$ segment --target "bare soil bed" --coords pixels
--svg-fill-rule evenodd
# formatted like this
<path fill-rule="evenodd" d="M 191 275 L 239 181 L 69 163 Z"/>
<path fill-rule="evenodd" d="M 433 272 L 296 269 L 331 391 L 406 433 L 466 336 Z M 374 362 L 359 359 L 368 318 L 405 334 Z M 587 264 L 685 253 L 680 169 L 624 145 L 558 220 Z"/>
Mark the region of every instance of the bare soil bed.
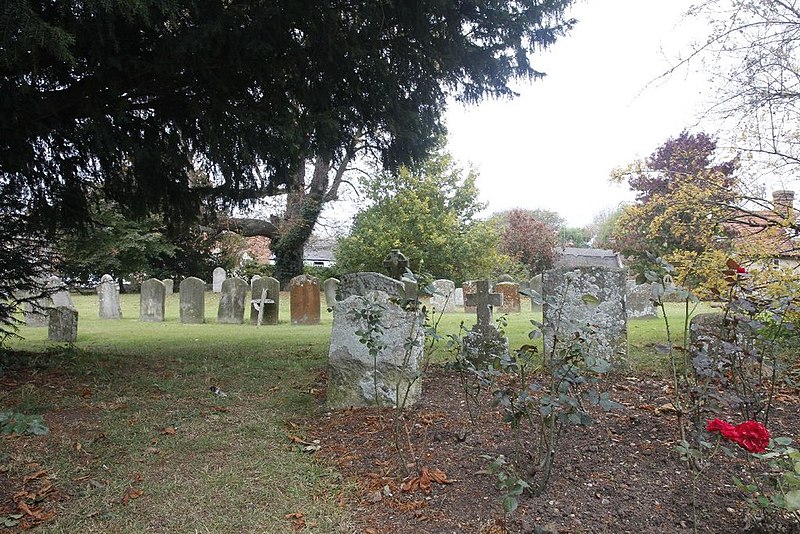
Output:
<path fill-rule="evenodd" d="M 488 457 L 514 456 L 513 435 L 486 393 L 475 424 L 471 424 L 458 372 L 436 368 L 425 377 L 423 401 L 408 411 L 396 422 L 393 410 L 355 409 L 327 413 L 307 423 L 307 440 L 319 440 L 321 447 L 317 454 L 361 487 L 358 498 L 347 503 L 366 534 L 411 533 L 531 533 L 630 532 L 645 533 L 692 532 L 692 499 L 686 466 L 675 451 L 679 436 L 675 415 L 658 409 L 671 401 L 671 386 L 666 380 L 619 376 L 610 386 L 611 397 L 624 405 L 623 409 L 595 414 L 596 423 L 590 427 L 570 427 L 562 437 L 550 483 L 544 495 L 536 497 L 526 492 L 519 500 L 519 509 L 506 517 L 502 510 L 500 491 L 494 487 L 495 477 L 487 473 Z M 753 521 L 741 492 L 733 485 L 732 476 L 743 476 L 746 452 L 740 450 L 731 458 L 719 453 L 698 482 L 697 501 L 698 532 L 800 532 L 800 526 L 773 514 L 759 522 Z M 773 436 L 800 436 L 797 392 L 779 392 L 769 425 Z"/>

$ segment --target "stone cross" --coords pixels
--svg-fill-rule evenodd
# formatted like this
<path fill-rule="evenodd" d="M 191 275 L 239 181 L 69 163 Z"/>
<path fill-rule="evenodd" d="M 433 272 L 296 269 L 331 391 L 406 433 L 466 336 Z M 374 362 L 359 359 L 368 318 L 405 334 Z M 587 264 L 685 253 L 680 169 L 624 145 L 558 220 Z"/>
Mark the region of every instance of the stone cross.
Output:
<path fill-rule="evenodd" d="M 269 297 L 268 292 L 269 294 L 268 288 L 265 286 L 262 290 L 261 297 L 260 299 L 255 299 L 251 300 L 253 308 L 258 312 L 256 323 L 256 327 L 261 326 L 263 319 L 266 304 L 274 304 L 275 300 Z"/>
<path fill-rule="evenodd" d="M 398 249 L 392 249 L 384 259 L 383 264 L 391 277 L 400 281 L 408 266 L 408 260 L 402 252 Z"/>
<path fill-rule="evenodd" d="M 488 280 L 479 280 L 475 282 L 476 288 L 476 293 L 466 295 L 466 304 L 469 306 L 475 306 L 477 314 L 478 326 L 481 327 L 493 326 L 492 306 L 500 306 L 503 302 L 503 294 L 495 293 L 490 292 Z"/>

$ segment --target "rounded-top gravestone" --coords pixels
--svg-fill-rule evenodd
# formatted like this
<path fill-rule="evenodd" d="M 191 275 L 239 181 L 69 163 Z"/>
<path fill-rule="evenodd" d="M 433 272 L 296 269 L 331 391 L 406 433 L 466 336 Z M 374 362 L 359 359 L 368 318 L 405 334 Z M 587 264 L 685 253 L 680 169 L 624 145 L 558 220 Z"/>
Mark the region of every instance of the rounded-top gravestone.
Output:
<path fill-rule="evenodd" d="M 245 303 L 249 289 L 249 284 L 244 280 L 240 278 L 227 278 L 222 284 L 217 319 L 217 323 L 228 324 L 242 324 L 244 320 Z"/>
<path fill-rule="evenodd" d="M 112 277 L 108 274 L 104 274 L 101 279 L 97 289 L 99 300 L 99 319 L 122 319 L 122 314 L 120 304 L 119 288 Z"/>
<path fill-rule="evenodd" d="M 164 321 L 165 309 L 165 298 L 166 290 L 164 284 L 159 280 L 155 278 L 151 278 L 142 283 L 140 289 L 140 321 L 145 322 L 160 322 Z"/>
<path fill-rule="evenodd" d="M 180 299 L 180 305 L 179 309 L 180 317 L 180 322 L 186 324 L 197 324 L 205 322 L 204 310 L 205 306 L 205 290 L 206 286 L 204 281 L 195 277 L 190 277 L 185 279 L 181 282 L 179 287 Z"/>

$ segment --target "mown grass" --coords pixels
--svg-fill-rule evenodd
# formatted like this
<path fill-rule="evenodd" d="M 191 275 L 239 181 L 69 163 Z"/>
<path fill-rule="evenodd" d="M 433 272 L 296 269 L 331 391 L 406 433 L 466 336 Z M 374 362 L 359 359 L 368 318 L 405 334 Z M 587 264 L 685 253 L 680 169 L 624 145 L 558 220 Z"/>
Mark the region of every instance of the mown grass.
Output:
<path fill-rule="evenodd" d="M 71 346 L 48 342 L 46 329 L 21 329 L 24 340 L 14 340 L 0 361 L 8 376 L 22 377 L 21 384 L 0 392 L 0 409 L 43 415 L 52 432 L 45 437 L 16 437 L 0 440 L 0 466 L 19 479 L 38 468 L 45 469 L 64 497 L 53 520 L 40 527 L 42 532 L 289 532 L 288 514 L 301 513 L 314 532 L 357 532 L 338 500 L 350 490 L 336 472 L 317 463 L 287 436 L 303 432 L 291 423 L 325 408 L 318 398 L 320 374 L 325 366 L 332 316 L 323 310 L 319 326 L 290 326 L 287 294 L 283 295 L 279 326 L 216 325 L 217 295 L 207 293 L 205 325 L 183 325 L 178 322 L 178 295 L 168 297 L 165 323 L 138 322 L 138 295 L 123 295 L 123 320 L 103 322 L 97 318 L 97 296 L 74 296 L 80 315 L 79 340 Z M 662 318 L 629 322 L 630 360 L 636 373 L 663 373 L 665 357 L 652 348 L 664 339 Z M 508 315 L 506 331 L 512 348 L 527 343 L 531 319 L 541 320 L 541 311 Z M 458 313 L 443 315 L 437 326 L 441 335 L 457 333 L 461 322 L 469 329 L 475 316 Z M 670 322 L 681 326 L 680 306 L 669 307 Z M 451 356 L 439 349 L 431 358 L 441 363 Z M 215 396 L 209 389 L 218 386 L 227 396 Z"/>

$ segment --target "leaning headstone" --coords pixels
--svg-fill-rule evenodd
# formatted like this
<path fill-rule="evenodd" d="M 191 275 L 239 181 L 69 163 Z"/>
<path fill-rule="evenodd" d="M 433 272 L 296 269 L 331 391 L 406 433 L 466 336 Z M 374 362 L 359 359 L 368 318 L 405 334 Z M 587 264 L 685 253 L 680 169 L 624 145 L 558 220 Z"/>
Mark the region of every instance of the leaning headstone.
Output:
<path fill-rule="evenodd" d="M 58 276 L 51 276 L 47 281 L 47 286 L 51 293 L 52 307 L 75 307 L 67 286 Z"/>
<path fill-rule="evenodd" d="M 476 281 L 472 280 L 466 281 L 462 284 L 462 289 L 464 301 L 464 313 L 476 313 L 476 309 L 474 305 L 470 305 L 470 300 L 469 295 L 472 295 L 476 294 Z"/>
<path fill-rule="evenodd" d="M 652 318 L 659 317 L 658 308 L 653 304 L 652 297 L 652 289 L 651 284 L 642 284 L 638 285 L 633 282 L 629 282 L 627 290 L 626 311 L 629 319 Z"/>
<path fill-rule="evenodd" d="M 464 306 L 464 292 L 462 287 L 459 287 L 454 289 L 453 298 L 455 306 Z"/>
<path fill-rule="evenodd" d="M 301 325 L 314 325 L 320 323 L 320 291 L 319 280 L 315 277 L 303 274 L 291 279 L 290 284 L 290 315 L 292 324 Z"/>
<path fill-rule="evenodd" d="M 217 322 L 223 324 L 242 324 L 244 321 L 245 303 L 249 289 L 249 284 L 244 280 L 240 278 L 228 278 L 222 282 L 217 318 Z"/>
<path fill-rule="evenodd" d="M 488 281 L 483 280 L 474 281 L 475 293 L 466 295 L 466 304 L 476 309 L 477 322 L 464 337 L 463 346 L 464 355 L 469 359 L 475 362 L 483 362 L 490 361 L 508 354 L 508 339 L 502 336 L 494 323 L 493 310 L 494 306 L 501 306 L 503 302 L 503 294 L 490 292 Z"/>
<path fill-rule="evenodd" d="M 49 310 L 49 319 L 48 338 L 50 341 L 63 342 L 74 342 L 77 340 L 78 320 L 78 312 L 74 307 L 66 306 L 57 306 Z"/>
<path fill-rule="evenodd" d="M 329 278 L 322 282 L 322 289 L 325 295 L 326 303 L 327 308 L 333 308 L 337 300 L 337 294 L 338 288 L 340 281 L 335 278 Z"/>
<path fill-rule="evenodd" d="M 512 282 L 501 282 L 494 285 L 493 291 L 503 295 L 502 304 L 496 308 L 497 311 L 503 313 L 521 313 L 520 301 L 519 284 Z"/>
<path fill-rule="evenodd" d="M 618 366 L 626 364 L 627 352 L 627 316 L 625 302 L 627 274 L 625 269 L 606 267 L 557 267 L 545 272 L 543 278 L 543 291 L 544 353 L 547 358 L 555 348 L 572 342 L 577 336 L 587 341 L 594 355 L 600 357 Z"/>
<path fill-rule="evenodd" d="M 407 311 L 397 304 L 395 299 L 381 291 L 371 291 L 364 296 L 352 295 L 336 303 L 328 359 L 328 374 L 327 403 L 329 408 L 335 409 L 356 406 L 386 407 L 401 406 L 413 406 L 421 396 L 421 382 L 419 369 L 423 355 L 424 339 L 423 315 L 417 311 Z M 360 314 L 367 306 L 380 310 L 383 332 L 381 340 L 384 346 L 376 355 L 370 354 L 369 349 L 358 332 L 368 329 Z"/>
<path fill-rule="evenodd" d="M 101 278 L 99 285 L 97 287 L 97 291 L 99 299 L 99 319 L 122 319 L 122 314 L 120 304 L 119 286 L 109 274 L 104 274 Z"/>
<path fill-rule="evenodd" d="M 226 277 L 226 272 L 224 268 L 220 267 L 216 267 L 213 271 L 212 278 L 212 291 L 216 293 L 221 292 L 222 284 Z"/>
<path fill-rule="evenodd" d="M 204 281 L 195 277 L 190 277 L 183 280 L 179 286 L 180 299 L 179 308 L 180 322 L 184 324 L 197 324 L 205 322 L 205 293 L 206 285 Z"/>
<path fill-rule="evenodd" d="M 165 288 L 165 294 L 168 295 L 172 295 L 174 292 L 174 280 L 172 279 L 163 279 L 162 282 Z"/>
<path fill-rule="evenodd" d="M 438 279 L 433 282 L 434 293 L 430 302 L 434 310 L 438 312 L 451 313 L 456 310 L 456 306 L 454 297 L 455 285 L 453 281 L 444 279 Z"/>
<path fill-rule="evenodd" d="M 164 321 L 165 305 L 165 298 L 166 290 L 164 284 L 159 280 L 155 278 L 151 278 L 142 283 L 140 289 L 140 321 L 145 322 L 160 322 Z"/>
<path fill-rule="evenodd" d="M 259 324 L 259 316 L 262 318 L 260 324 L 277 325 L 279 321 L 280 289 L 280 282 L 276 279 L 271 277 L 252 279 L 251 286 L 251 324 Z"/>

